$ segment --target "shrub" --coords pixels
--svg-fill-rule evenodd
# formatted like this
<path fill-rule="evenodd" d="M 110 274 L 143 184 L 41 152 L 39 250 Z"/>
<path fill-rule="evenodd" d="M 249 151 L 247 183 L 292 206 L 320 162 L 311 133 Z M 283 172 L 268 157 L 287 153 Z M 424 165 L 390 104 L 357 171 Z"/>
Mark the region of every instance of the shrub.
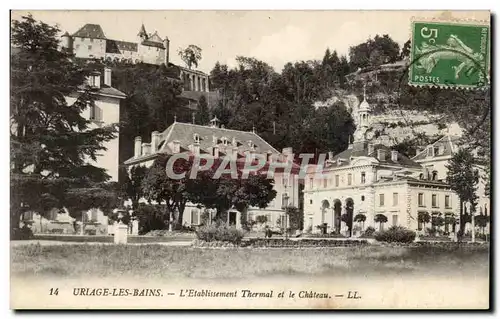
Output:
<path fill-rule="evenodd" d="M 367 236 L 372 236 L 375 232 L 376 231 L 374 227 L 369 226 L 369 228 L 368 226 L 364 232 L 364 235 Z"/>
<path fill-rule="evenodd" d="M 392 243 L 392 242 L 399 243 L 410 243 L 414 241 L 416 236 L 415 232 L 400 226 L 391 226 L 388 230 L 375 233 L 375 240 L 380 241 Z"/>
<path fill-rule="evenodd" d="M 243 237 L 243 232 L 233 227 L 230 227 L 226 225 L 220 224 L 211 224 L 213 225 L 208 225 L 200 227 L 196 233 L 198 238 L 199 239 L 208 242 L 215 241 L 230 242 L 235 244 L 239 244 Z"/>

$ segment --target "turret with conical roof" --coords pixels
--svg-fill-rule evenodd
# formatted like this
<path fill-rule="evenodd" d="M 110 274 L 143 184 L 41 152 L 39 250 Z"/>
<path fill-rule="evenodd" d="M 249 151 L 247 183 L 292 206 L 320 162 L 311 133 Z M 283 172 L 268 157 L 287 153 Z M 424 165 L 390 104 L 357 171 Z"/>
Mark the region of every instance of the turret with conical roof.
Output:
<path fill-rule="evenodd" d="M 141 27 L 139 33 L 136 35 L 139 37 L 143 40 L 146 40 L 148 36 L 146 31 L 145 28 L 144 24 L 142 22 Z"/>

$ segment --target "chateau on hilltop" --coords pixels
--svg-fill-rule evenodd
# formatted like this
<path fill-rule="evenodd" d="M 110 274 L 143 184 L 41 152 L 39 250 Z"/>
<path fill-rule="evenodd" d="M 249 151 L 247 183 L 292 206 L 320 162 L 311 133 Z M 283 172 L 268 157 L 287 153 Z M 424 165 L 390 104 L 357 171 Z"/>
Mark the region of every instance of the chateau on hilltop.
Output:
<path fill-rule="evenodd" d="M 88 59 L 102 59 L 108 61 L 131 63 L 142 63 L 159 65 L 164 64 L 167 66 L 172 65 L 170 62 L 170 40 L 165 36 L 164 40 L 157 32 L 147 33 L 144 24 L 142 24 L 137 35 L 137 42 L 130 42 L 111 39 L 107 38 L 103 30 L 99 24 L 86 24 L 72 35 L 67 32 L 62 35 L 61 46 L 68 49 L 72 50 L 77 58 Z M 184 82 L 184 91 L 205 92 L 209 92 L 209 79 L 208 75 L 201 71 L 178 66 L 180 73 L 180 80 Z"/>

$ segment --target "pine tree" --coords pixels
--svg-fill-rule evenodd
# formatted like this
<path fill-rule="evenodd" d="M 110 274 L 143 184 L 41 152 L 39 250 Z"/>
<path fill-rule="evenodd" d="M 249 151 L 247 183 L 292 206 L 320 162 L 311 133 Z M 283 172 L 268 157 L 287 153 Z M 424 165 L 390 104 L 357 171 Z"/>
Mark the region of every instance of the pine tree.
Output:
<path fill-rule="evenodd" d="M 82 111 L 93 102 L 93 90 L 85 84 L 88 73 L 74 62 L 71 53 L 65 50 L 59 50 L 57 36 L 60 30 L 56 27 L 37 21 L 29 15 L 12 22 L 11 33 L 12 56 L 11 61 L 11 100 L 10 104 L 11 138 L 11 225 L 13 229 L 18 228 L 20 215 L 26 209 L 34 210 L 42 213 L 50 207 L 63 206 L 67 204 L 66 190 L 77 187 L 100 187 L 96 184 L 110 179 L 104 169 L 89 164 L 88 159 L 96 160 L 98 152 L 105 150 L 103 143 L 115 137 L 116 125 L 107 126 L 94 129 L 89 128 L 90 122 L 81 115 Z M 68 104 L 66 97 L 81 92 L 73 104 Z"/>

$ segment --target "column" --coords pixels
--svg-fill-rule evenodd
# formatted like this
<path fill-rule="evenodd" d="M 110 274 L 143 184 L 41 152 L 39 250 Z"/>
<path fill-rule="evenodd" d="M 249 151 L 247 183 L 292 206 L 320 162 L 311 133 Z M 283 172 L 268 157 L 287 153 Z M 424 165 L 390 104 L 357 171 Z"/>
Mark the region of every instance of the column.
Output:
<path fill-rule="evenodd" d="M 235 225 L 237 229 L 241 229 L 241 213 L 240 211 L 236 211 L 236 225 Z"/>
<path fill-rule="evenodd" d="M 207 77 L 205 77 L 205 92 L 209 92 L 209 78 Z"/>
<path fill-rule="evenodd" d="M 346 222 L 344 222 L 341 218 L 341 233 L 342 233 L 346 234 L 348 229 L 347 226 Z M 341 217 L 342 219 L 342 215 L 347 214 L 347 210 L 345 204 L 342 207 L 341 213 Z"/>
<path fill-rule="evenodd" d="M 136 219 L 135 218 L 132 222 L 132 235 L 139 235 L 139 221 Z"/>
<path fill-rule="evenodd" d="M 190 83 L 189 90 L 192 91 L 194 90 L 194 79 L 193 75 L 189 75 L 189 79 Z"/>
<path fill-rule="evenodd" d="M 128 225 L 124 224 L 121 221 L 116 224 L 116 226 L 114 236 L 114 243 L 117 244 L 126 244 L 127 242 L 127 237 Z"/>
<path fill-rule="evenodd" d="M 199 91 L 199 80 L 198 76 L 194 75 L 194 91 Z"/>

